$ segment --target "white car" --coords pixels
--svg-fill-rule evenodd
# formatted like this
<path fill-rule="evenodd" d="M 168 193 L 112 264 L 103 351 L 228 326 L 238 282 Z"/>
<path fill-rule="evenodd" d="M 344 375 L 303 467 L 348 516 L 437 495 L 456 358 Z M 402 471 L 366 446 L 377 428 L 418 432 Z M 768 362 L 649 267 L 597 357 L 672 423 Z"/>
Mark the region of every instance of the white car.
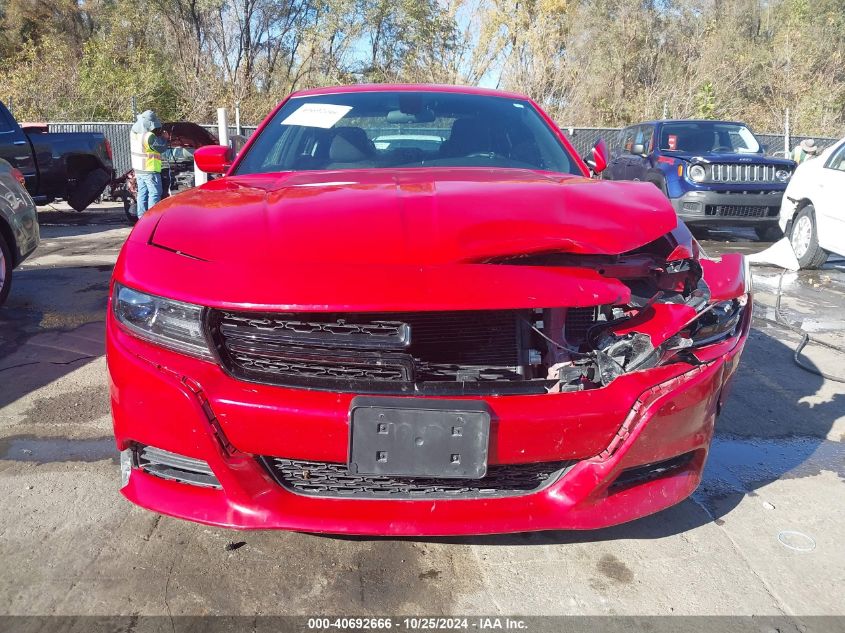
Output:
<path fill-rule="evenodd" d="M 817 268 L 823 264 L 831 253 L 845 255 L 845 139 L 842 139 L 816 157 L 799 165 L 786 188 L 780 211 L 780 227 L 789 238 L 801 268 Z"/>

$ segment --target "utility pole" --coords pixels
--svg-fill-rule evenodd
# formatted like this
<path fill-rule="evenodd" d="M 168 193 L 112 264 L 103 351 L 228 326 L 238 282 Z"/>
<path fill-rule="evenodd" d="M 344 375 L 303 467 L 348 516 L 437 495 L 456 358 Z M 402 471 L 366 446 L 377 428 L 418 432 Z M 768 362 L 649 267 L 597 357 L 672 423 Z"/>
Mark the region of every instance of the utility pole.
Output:
<path fill-rule="evenodd" d="M 663 104 L 662 119 L 668 119 L 669 112 L 668 105 L 668 100 L 664 100 Z"/>
<path fill-rule="evenodd" d="M 131 105 L 133 122 L 138 119 L 137 118 L 137 104 L 136 97 L 134 94 L 131 98 Z"/>
<path fill-rule="evenodd" d="M 788 103 L 790 102 L 792 94 L 791 89 L 791 59 L 790 34 L 787 30 L 786 37 L 786 65 L 785 69 L 786 89 Z M 785 109 L 784 134 L 785 134 L 784 143 L 785 152 L 787 157 L 789 156 L 791 135 L 790 126 L 790 109 L 788 104 Z"/>
<path fill-rule="evenodd" d="M 235 105 L 235 121 L 236 135 L 242 135 L 242 131 L 240 119 L 240 102 L 236 100 Z"/>

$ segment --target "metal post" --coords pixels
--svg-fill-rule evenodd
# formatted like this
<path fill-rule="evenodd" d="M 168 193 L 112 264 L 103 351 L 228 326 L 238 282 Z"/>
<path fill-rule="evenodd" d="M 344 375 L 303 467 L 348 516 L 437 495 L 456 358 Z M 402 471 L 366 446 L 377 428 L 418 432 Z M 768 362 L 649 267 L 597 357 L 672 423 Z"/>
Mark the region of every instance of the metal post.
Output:
<path fill-rule="evenodd" d="M 208 182 L 208 175 L 197 167 L 196 163 L 194 163 L 194 186 L 199 186 Z"/>
<path fill-rule="evenodd" d="M 240 119 L 240 105 L 239 101 L 235 101 L 235 123 L 236 133 L 238 136 L 242 136 L 242 131 Z"/>
<path fill-rule="evenodd" d="M 784 129 L 784 146 L 786 157 L 790 157 L 790 136 L 791 138 L 790 130 L 790 110 L 788 106 L 785 110 Z"/>
<path fill-rule="evenodd" d="M 226 108 L 217 108 L 218 122 L 218 134 L 219 144 L 228 147 L 229 145 L 228 121 Z"/>

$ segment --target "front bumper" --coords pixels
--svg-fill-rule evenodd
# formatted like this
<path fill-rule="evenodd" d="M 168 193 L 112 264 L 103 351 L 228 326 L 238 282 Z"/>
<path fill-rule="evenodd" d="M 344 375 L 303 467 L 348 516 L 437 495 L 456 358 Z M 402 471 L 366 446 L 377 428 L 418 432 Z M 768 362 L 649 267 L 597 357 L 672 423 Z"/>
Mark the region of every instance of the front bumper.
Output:
<path fill-rule="evenodd" d="M 353 395 L 247 384 L 226 376 L 218 366 L 155 347 L 124 333 L 109 315 L 107 345 L 115 434 L 120 451 L 140 443 L 208 462 L 222 488 L 214 489 L 163 479 L 135 467 L 121 493 L 131 501 L 156 512 L 207 524 L 240 529 L 285 529 L 316 532 L 386 535 L 435 535 L 495 533 L 555 529 L 593 529 L 617 524 L 657 512 L 686 498 L 698 486 L 713 432 L 714 422 L 738 363 L 750 320 L 749 309 L 741 336 L 713 347 L 700 366 L 679 363 L 621 376 L 602 389 L 556 394 L 483 398 L 493 413 L 489 456 L 490 464 L 513 464 L 574 459 L 575 465 L 547 488 L 524 495 L 495 498 L 394 500 L 325 498 L 301 495 L 283 488 L 256 458 L 261 455 L 344 463 L 348 448 L 348 409 Z M 613 485 L 624 471 L 682 456 L 689 458 L 679 468 L 623 486 Z"/>
<path fill-rule="evenodd" d="M 768 192 L 764 193 L 695 190 L 687 192 L 679 197 L 670 200 L 678 216 L 688 225 L 748 225 L 777 224 L 779 217 L 779 211 L 784 191 Z"/>

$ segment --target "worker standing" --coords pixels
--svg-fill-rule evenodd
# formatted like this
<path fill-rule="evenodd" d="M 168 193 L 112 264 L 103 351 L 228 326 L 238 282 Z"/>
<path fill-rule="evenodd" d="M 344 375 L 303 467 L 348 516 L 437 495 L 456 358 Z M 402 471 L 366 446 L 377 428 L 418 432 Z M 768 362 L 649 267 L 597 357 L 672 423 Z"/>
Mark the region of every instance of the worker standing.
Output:
<path fill-rule="evenodd" d="M 139 219 L 162 198 L 162 180 L 161 176 L 162 162 L 161 154 L 167 147 L 167 139 L 161 121 L 151 109 L 139 114 L 131 129 L 130 139 L 131 165 L 135 174 L 137 189 L 137 215 Z"/>
<path fill-rule="evenodd" d="M 795 147 L 792 154 L 792 158 L 796 163 L 800 164 L 805 161 L 816 156 L 818 153 L 818 147 L 813 139 L 804 139 Z"/>

